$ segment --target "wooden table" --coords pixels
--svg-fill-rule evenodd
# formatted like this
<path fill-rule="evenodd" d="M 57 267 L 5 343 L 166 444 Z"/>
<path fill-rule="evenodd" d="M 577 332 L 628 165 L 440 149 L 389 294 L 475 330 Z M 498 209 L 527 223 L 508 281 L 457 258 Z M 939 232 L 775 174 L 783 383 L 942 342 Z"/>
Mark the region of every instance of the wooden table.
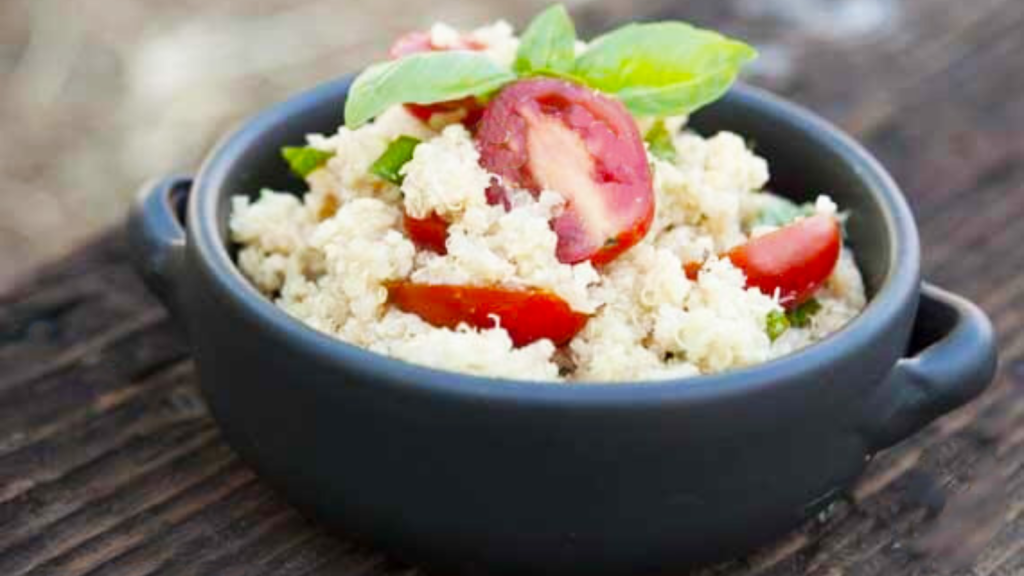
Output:
<path fill-rule="evenodd" d="M 889 166 L 910 197 L 921 227 L 927 278 L 978 301 L 991 315 L 1001 338 L 1001 367 L 994 388 L 980 400 L 878 458 L 853 493 L 824 516 L 749 557 L 698 572 L 704 575 L 898 576 L 953 573 L 976 576 L 1024 574 L 1024 270 L 1024 4 L 1018 0 L 816 2 L 644 3 L 645 17 L 681 16 L 755 40 L 763 47 L 762 68 L 754 79 L 818 110 L 858 136 Z M 183 339 L 163 310 L 148 296 L 126 263 L 121 234 L 115 231 L 38 273 L 0 300 L 0 575 L 231 574 L 398 574 L 411 570 L 370 551 L 339 540 L 300 517 L 242 464 L 220 438 L 195 387 L 194 368 Z M 626 3 L 584 4 L 577 13 L 582 30 L 598 30 L 636 13 Z"/>

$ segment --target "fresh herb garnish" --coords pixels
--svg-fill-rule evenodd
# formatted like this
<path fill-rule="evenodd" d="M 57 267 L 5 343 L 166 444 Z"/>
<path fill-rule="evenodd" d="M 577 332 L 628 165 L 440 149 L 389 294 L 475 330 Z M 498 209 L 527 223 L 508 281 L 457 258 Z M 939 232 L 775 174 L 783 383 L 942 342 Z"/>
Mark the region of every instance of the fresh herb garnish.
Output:
<path fill-rule="evenodd" d="M 565 7 L 559 4 L 550 7 L 534 18 L 522 34 L 513 69 L 518 75 L 541 74 L 566 75 L 572 72 L 575 59 L 576 32 L 572 21 Z"/>
<path fill-rule="evenodd" d="M 360 126 L 393 105 L 404 103 L 429 104 L 472 96 L 484 97 L 518 78 L 541 74 L 568 78 L 617 97 L 636 116 L 664 116 L 688 114 L 722 96 L 736 78 L 742 66 L 756 57 L 756 51 L 746 44 L 678 21 L 627 25 L 599 37 L 577 58 L 575 29 L 564 7 L 556 4 L 538 15 L 523 33 L 512 69 L 502 66 L 482 53 L 460 50 L 417 53 L 395 60 L 371 66 L 358 76 L 350 89 L 345 108 L 345 123 L 352 128 Z"/>
<path fill-rule="evenodd" d="M 757 217 L 755 223 L 757 225 L 780 227 L 787 225 L 800 217 L 810 216 L 814 214 L 816 208 L 811 204 L 804 204 L 798 205 L 787 199 L 776 196 L 769 196 Z"/>
<path fill-rule="evenodd" d="M 772 343 L 791 327 L 802 328 L 807 327 L 810 323 L 811 319 L 821 308 L 821 304 L 816 299 L 812 298 L 793 309 L 785 312 L 777 310 L 770 311 L 766 318 L 766 331 Z"/>
<path fill-rule="evenodd" d="M 650 152 L 657 158 L 670 162 L 675 162 L 677 154 L 673 141 L 671 133 L 667 129 L 663 120 L 657 120 L 644 136 L 645 140 L 648 144 Z"/>
<path fill-rule="evenodd" d="M 352 128 L 360 126 L 393 105 L 405 103 L 427 104 L 487 94 L 516 79 L 516 75 L 483 54 L 466 51 L 442 51 L 413 54 L 397 60 L 372 65 L 357 77 L 350 89 L 345 107 L 345 124 Z"/>
<path fill-rule="evenodd" d="M 790 323 L 785 313 L 779 310 L 773 310 L 767 314 L 766 323 L 766 331 L 770 341 L 774 342 L 778 338 L 790 327 Z"/>
<path fill-rule="evenodd" d="M 403 166 L 412 159 L 414 151 L 421 141 L 409 136 L 403 135 L 390 142 L 385 152 L 371 165 L 369 172 L 396 185 L 400 185 L 405 178 L 400 172 Z"/>
<path fill-rule="evenodd" d="M 755 58 L 757 52 L 749 46 L 711 31 L 699 29 L 682 22 L 660 22 L 627 25 L 597 38 L 577 60 L 574 74 L 593 87 L 618 97 L 635 116 L 660 116 L 688 114 L 722 96 L 735 79 L 741 66 Z"/>
<path fill-rule="evenodd" d="M 821 309 L 821 305 L 816 299 L 812 298 L 786 313 L 790 325 L 800 328 L 806 327 L 810 324 L 811 318 Z"/>
<path fill-rule="evenodd" d="M 326 164 L 327 161 L 335 155 L 334 152 L 320 150 L 309 146 L 301 147 L 292 147 L 290 146 L 281 148 L 281 155 L 288 163 L 292 171 L 301 178 L 305 178 L 312 172 Z"/>

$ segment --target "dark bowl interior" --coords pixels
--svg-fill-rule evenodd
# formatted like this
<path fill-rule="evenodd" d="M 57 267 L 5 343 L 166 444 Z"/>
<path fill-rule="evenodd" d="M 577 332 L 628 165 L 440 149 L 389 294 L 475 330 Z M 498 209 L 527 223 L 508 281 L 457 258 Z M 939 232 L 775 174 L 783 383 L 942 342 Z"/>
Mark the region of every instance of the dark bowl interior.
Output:
<path fill-rule="evenodd" d="M 705 136 L 725 130 L 739 134 L 756 147 L 756 153 L 768 159 L 771 175 L 769 190 L 797 201 L 813 201 L 818 194 L 829 194 L 841 209 L 850 213 L 846 226 L 846 242 L 854 248 L 869 296 L 877 293 L 894 263 L 892 240 L 887 229 L 884 208 L 869 188 L 880 185 L 858 167 L 863 158 L 853 160 L 847 146 L 836 146 L 835 140 L 845 138 L 795 107 L 760 90 L 740 85 L 722 99 L 697 113 L 689 126 Z M 290 173 L 279 152 L 281 146 L 303 144 L 308 133 L 333 134 L 343 122 L 343 88 L 349 84 L 346 78 L 321 86 L 282 105 L 296 110 L 290 121 L 273 125 L 263 146 L 249 148 L 236 164 L 247 169 L 233 171 L 228 180 L 229 193 L 219 199 L 217 219 L 224 246 L 233 253 L 227 232 L 231 193 L 255 196 L 262 188 L 301 193 L 306 190 L 305 182 Z M 309 106 L 325 97 L 325 92 L 339 95 L 332 106 Z M 850 141 L 842 143 L 854 147 L 858 146 Z"/>

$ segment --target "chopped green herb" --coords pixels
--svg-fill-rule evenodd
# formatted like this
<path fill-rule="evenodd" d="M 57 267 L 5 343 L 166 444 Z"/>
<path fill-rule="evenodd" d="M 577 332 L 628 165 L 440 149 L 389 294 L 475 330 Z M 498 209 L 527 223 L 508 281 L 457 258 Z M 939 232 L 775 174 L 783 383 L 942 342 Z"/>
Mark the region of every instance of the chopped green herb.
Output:
<path fill-rule="evenodd" d="M 657 158 L 670 162 L 675 162 L 677 153 L 673 141 L 672 136 L 667 129 L 663 120 L 657 120 L 644 136 L 645 141 L 648 143 L 650 152 Z"/>
<path fill-rule="evenodd" d="M 307 177 L 310 173 L 323 166 L 328 160 L 334 156 L 334 152 L 329 152 L 306 146 L 304 147 L 289 147 L 281 148 L 281 155 L 288 163 L 292 171 L 297 175 L 303 178 Z"/>
<path fill-rule="evenodd" d="M 756 225 L 765 225 L 779 227 L 785 226 L 798 218 L 802 216 L 809 216 L 814 214 L 814 206 L 811 204 L 806 204 L 798 205 L 787 199 L 782 197 L 771 195 L 758 215 L 755 222 Z"/>
<path fill-rule="evenodd" d="M 375 175 L 396 185 L 400 185 L 405 177 L 399 172 L 405 164 L 412 159 L 414 150 L 422 141 L 409 136 L 403 135 L 390 142 L 385 152 L 370 166 L 370 172 Z"/>
<path fill-rule="evenodd" d="M 783 334 L 790 326 L 790 322 L 785 313 L 778 310 L 774 310 L 768 313 L 766 321 L 766 331 L 769 338 L 773 342 Z"/>
<path fill-rule="evenodd" d="M 787 330 L 791 327 L 803 328 L 809 325 L 812 317 L 821 309 L 821 305 L 816 299 L 812 298 L 801 304 L 794 309 L 785 312 L 774 310 L 768 313 L 766 320 L 766 333 L 773 342 Z"/>
<path fill-rule="evenodd" d="M 821 305 L 816 299 L 812 298 L 786 313 L 790 325 L 801 328 L 808 326 L 812 317 L 821 309 Z"/>

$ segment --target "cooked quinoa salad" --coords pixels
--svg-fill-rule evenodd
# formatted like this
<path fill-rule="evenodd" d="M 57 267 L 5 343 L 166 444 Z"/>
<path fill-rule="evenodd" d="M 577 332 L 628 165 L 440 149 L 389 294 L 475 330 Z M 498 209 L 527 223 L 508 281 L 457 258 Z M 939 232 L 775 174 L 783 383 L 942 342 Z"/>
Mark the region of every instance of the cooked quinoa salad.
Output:
<path fill-rule="evenodd" d="M 771 167 L 737 134 L 726 132 L 703 136 L 687 129 L 686 115 L 721 95 L 754 51 L 742 43 L 677 22 L 629 25 L 586 44 L 577 39 L 564 9 L 557 5 L 538 16 L 519 38 L 504 21 L 466 32 L 442 25 L 398 39 L 387 61 L 369 68 L 355 81 L 345 107 L 346 123 L 333 134 L 310 134 L 304 146 L 286 148 L 282 154 L 309 190 L 269 191 L 233 198 L 230 227 L 240 269 L 260 291 L 295 318 L 342 341 L 409 362 L 457 372 L 530 381 L 631 382 L 711 374 L 760 363 L 812 344 L 841 328 L 864 308 L 866 294 L 852 251 L 841 242 L 842 212 L 823 190 L 816 200 L 799 206 L 766 190 Z M 638 77 L 634 72 L 648 63 L 656 70 L 679 70 L 675 78 Z M 708 53 L 716 54 L 716 69 L 704 70 Z"/>

